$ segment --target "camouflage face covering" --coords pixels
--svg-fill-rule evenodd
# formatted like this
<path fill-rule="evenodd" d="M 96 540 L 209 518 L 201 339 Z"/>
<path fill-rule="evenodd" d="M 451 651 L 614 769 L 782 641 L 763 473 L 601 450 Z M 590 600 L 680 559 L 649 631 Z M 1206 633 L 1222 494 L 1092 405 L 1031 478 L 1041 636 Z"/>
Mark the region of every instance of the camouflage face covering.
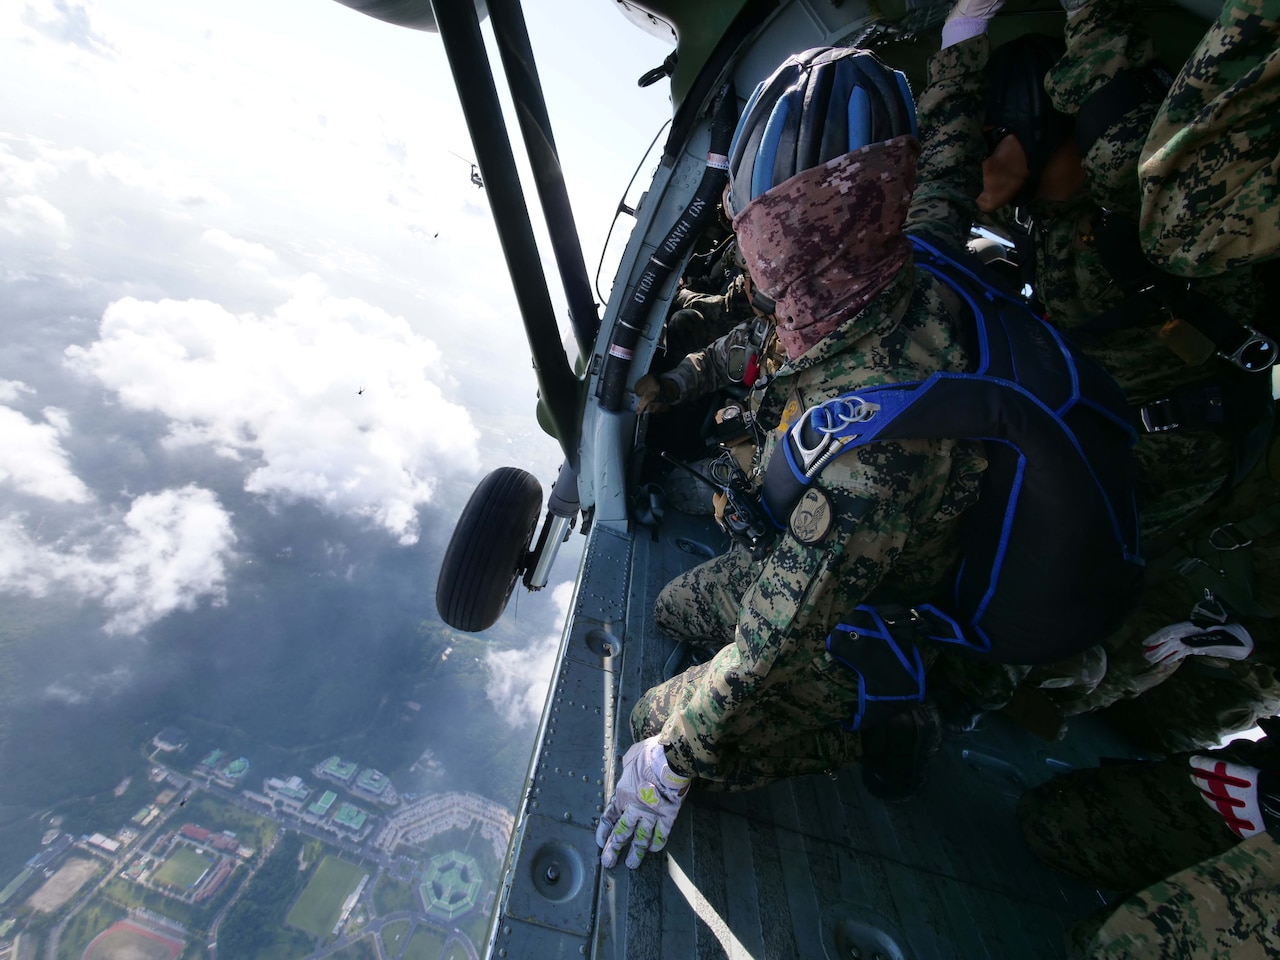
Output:
<path fill-rule="evenodd" d="M 754 282 L 777 302 L 778 334 L 789 358 L 796 359 L 862 309 L 908 261 L 910 245 L 902 230 L 914 184 L 919 145 L 913 137 L 905 136 L 863 147 L 803 172 L 755 198 L 734 221 L 737 240 Z"/>

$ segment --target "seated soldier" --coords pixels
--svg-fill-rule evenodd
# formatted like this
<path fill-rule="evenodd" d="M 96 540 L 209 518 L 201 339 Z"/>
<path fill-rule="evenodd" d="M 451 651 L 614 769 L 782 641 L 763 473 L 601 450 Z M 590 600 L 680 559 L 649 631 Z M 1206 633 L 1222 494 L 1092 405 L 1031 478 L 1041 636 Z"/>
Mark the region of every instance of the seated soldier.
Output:
<path fill-rule="evenodd" d="M 748 551 L 733 551 L 710 562 L 717 567 L 704 585 L 724 601 L 709 605 L 703 636 L 722 645 L 713 658 L 647 691 L 631 714 L 634 738 L 596 836 L 607 868 L 629 844 L 628 867 L 636 868 L 648 850 L 662 848 L 692 779 L 721 789 L 747 789 L 787 776 L 831 770 L 861 756 L 863 737 L 842 727 L 862 706 L 861 675 L 833 659 L 825 650 L 829 631 L 867 597 L 924 595 L 946 576 L 958 555 L 959 514 L 974 500 L 984 462 L 974 441 L 907 439 L 855 449 L 829 462 L 772 546 L 756 561 Z M 919 379 L 939 370 L 966 370 L 967 358 L 954 333 L 962 305 L 951 289 L 929 271 L 912 269 L 912 247 L 904 231 L 920 152 L 907 83 L 868 52 L 851 48 L 813 50 L 789 59 L 763 84 L 734 136 L 726 201 L 751 278 L 777 303 L 778 337 L 789 359 L 764 388 L 757 419 L 768 432 L 761 460 L 766 466 L 790 424 L 806 409 L 870 383 Z M 926 163 L 933 217 L 914 220 L 913 227 L 957 248 L 966 241 L 977 177 L 959 181 Z M 759 136 L 780 102 L 808 111 L 801 128 L 813 132 L 806 146 L 771 155 Z M 824 104 L 803 96 L 807 84 L 828 82 L 839 75 L 850 93 Z M 944 103 L 921 104 L 921 126 L 928 127 Z M 851 94 L 861 109 L 850 112 Z"/>
<path fill-rule="evenodd" d="M 1280 949 L 1280 932 L 1275 925 L 1280 903 L 1280 749 L 1266 738 L 1255 743 L 1244 739 L 1202 754 L 1181 753 L 1163 761 L 1118 763 L 1069 772 L 1027 792 L 1018 802 L 1017 817 L 1030 849 L 1043 863 L 1094 886 L 1125 892 L 1116 905 L 1078 924 L 1072 932 L 1073 956 L 1097 960 L 1136 957 L 1225 958 L 1274 957 Z"/>
<path fill-rule="evenodd" d="M 708 395 L 723 393 L 732 399 L 716 412 L 713 436 L 708 440 L 733 454 L 739 471 L 751 472 L 760 443 L 755 415 L 762 389 L 786 358 L 776 337 L 772 313 L 774 304 L 754 289 L 745 273 L 739 276 L 754 315 L 703 349 L 689 354 L 671 370 L 643 376 L 634 387 L 637 414 L 661 413 Z M 688 513 L 722 515 L 723 500 L 704 478 L 711 478 L 716 485 L 724 486 L 728 479 L 719 475 L 734 466 L 721 460 L 719 452 L 681 468 L 677 466 L 669 472 L 662 486 L 669 505 Z"/>
<path fill-rule="evenodd" d="M 1008 220 L 1030 225 L 1019 252 L 1035 261 L 1035 291 L 1049 318 L 1111 372 L 1125 389 L 1142 430 L 1137 449 L 1145 553 L 1150 557 L 1166 552 L 1226 488 L 1242 479 L 1262 451 L 1272 415 L 1267 376 L 1232 363 L 1191 323 L 1210 302 L 1216 312 L 1202 325 L 1225 324 L 1248 335 L 1256 308 L 1249 272 L 1240 270 L 1199 284 L 1181 301 L 1134 292 L 1129 283 L 1130 264 L 1142 256 L 1116 215 L 1136 217 L 1139 198 L 1135 173 L 1139 150 L 1162 93 L 1154 78 L 1152 44 L 1135 25 L 1136 7 L 1097 0 L 1063 0 L 1068 9 L 1065 50 L 1050 37 L 1025 36 L 994 51 L 985 68 L 989 85 L 984 121 L 990 153 L 968 159 L 983 166 L 984 188 L 977 205 L 988 213 L 1019 209 Z M 1024 681 L 1014 705 L 1025 714 L 1028 699 L 1043 709 L 1049 734 L 1058 732 L 1057 710 L 1069 714 L 1109 703 L 1110 690 L 1136 691 L 1159 682 L 1171 672 L 1175 663 L 1154 664 L 1145 656 L 1143 640 L 1173 623 L 1187 623 L 1204 592 L 1172 579 L 1157 565 L 1142 612 L 1100 649 L 1071 663 L 1022 671 L 947 657 L 936 676 L 969 709 L 993 709 L 1009 702 Z M 968 0 L 957 5 L 944 29 L 944 39 L 968 48 L 965 33 L 981 33 L 1000 0 Z M 1212 645 L 1227 656 L 1246 656 L 1253 645 L 1232 640 L 1224 649 L 1203 627 L 1183 631 L 1187 648 Z M 969 69 L 985 69 L 975 52 Z"/>

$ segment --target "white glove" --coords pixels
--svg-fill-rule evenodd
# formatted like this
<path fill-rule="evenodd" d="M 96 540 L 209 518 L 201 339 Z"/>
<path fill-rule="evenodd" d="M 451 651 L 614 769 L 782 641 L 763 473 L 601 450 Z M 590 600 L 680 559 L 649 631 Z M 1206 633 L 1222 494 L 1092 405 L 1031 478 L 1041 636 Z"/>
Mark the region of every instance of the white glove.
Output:
<path fill-rule="evenodd" d="M 948 14 L 942 28 L 942 47 L 946 48 L 954 44 L 986 32 L 988 22 L 1003 5 L 1004 0 L 958 0 Z"/>
<path fill-rule="evenodd" d="M 1262 811 L 1259 802 L 1259 769 L 1229 762 L 1209 756 L 1193 756 L 1189 760 L 1192 769 L 1191 780 L 1200 790 L 1204 801 L 1221 815 L 1229 828 L 1241 838 L 1251 837 L 1265 830 Z"/>
<path fill-rule="evenodd" d="M 1191 655 L 1200 655 L 1232 660 L 1243 660 L 1248 658 L 1254 649 L 1254 643 L 1248 631 L 1241 624 L 1229 623 L 1207 629 L 1188 621 L 1172 625 L 1154 633 L 1144 641 L 1144 658 L 1151 663 L 1173 663 Z"/>
<path fill-rule="evenodd" d="M 623 757 L 621 774 L 613 797 L 606 808 L 596 832 L 596 843 L 602 848 L 601 863 L 606 868 L 614 867 L 622 846 L 631 843 L 625 865 L 635 870 L 649 851 L 656 852 L 664 848 L 691 779 L 671 771 L 662 743 L 654 736 L 634 744 Z"/>

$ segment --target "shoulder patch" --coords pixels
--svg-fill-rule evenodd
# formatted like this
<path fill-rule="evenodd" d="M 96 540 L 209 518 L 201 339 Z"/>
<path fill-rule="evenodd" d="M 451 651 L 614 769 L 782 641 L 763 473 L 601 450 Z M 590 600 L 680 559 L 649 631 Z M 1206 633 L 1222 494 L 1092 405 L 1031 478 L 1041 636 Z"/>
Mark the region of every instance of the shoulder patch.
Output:
<path fill-rule="evenodd" d="M 828 534 L 833 524 L 834 516 L 831 501 L 821 489 L 809 487 L 793 509 L 789 523 L 790 532 L 802 544 L 813 545 L 822 541 Z"/>

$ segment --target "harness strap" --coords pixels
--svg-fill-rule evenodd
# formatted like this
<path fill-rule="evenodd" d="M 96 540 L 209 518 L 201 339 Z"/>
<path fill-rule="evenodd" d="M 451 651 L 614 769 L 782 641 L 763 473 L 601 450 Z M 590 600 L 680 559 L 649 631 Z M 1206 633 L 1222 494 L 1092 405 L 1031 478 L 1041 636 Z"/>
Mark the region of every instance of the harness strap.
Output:
<path fill-rule="evenodd" d="M 1211 299 L 1191 289 L 1188 282 L 1158 269 L 1142 254 L 1136 222 L 1105 210 L 1095 228 L 1097 250 L 1110 277 L 1127 296 L 1121 303 L 1095 318 L 1083 327 L 1086 332 L 1098 334 L 1150 322 L 1153 315 L 1162 310 L 1193 327 L 1211 342 L 1218 356 L 1245 372 L 1257 372 L 1270 368 L 1280 354 L 1280 349 L 1273 340 L 1250 326 L 1238 322 L 1227 314 Z"/>
<path fill-rule="evenodd" d="M 1152 573 L 1171 570 L 1185 580 L 1198 598 L 1207 591 L 1228 607 L 1238 616 L 1273 618 L 1275 614 L 1256 600 L 1251 547 L 1254 541 L 1280 532 L 1280 504 L 1275 504 L 1243 519 L 1220 524 L 1208 533 L 1180 543 L 1152 564 Z"/>
<path fill-rule="evenodd" d="M 1172 77 L 1163 67 L 1153 64 L 1149 66 L 1122 71 L 1086 99 L 1079 109 L 1076 120 L 1075 141 L 1082 157 L 1086 154 L 1107 129 L 1138 107 L 1162 102 L 1172 82 Z"/>

